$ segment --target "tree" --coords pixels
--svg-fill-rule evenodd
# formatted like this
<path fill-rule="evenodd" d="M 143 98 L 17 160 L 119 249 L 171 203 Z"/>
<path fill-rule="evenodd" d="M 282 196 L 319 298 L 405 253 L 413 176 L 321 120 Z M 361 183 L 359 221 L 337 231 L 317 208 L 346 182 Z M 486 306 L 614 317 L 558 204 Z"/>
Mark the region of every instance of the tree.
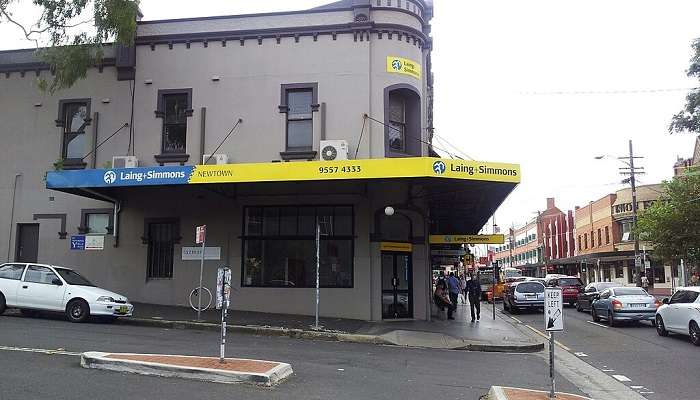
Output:
<path fill-rule="evenodd" d="M 654 245 L 654 252 L 657 257 L 667 261 L 683 259 L 688 263 L 696 265 L 700 264 L 700 169 L 690 169 L 683 175 L 664 182 L 664 191 L 659 200 L 639 215 L 636 232 L 639 238 L 649 242 Z"/>
<path fill-rule="evenodd" d="M 37 0 L 30 1 L 40 9 L 40 17 L 32 24 L 26 27 L 16 15 L 20 9 L 24 12 L 29 9 L 30 0 L 0 0 L 0 22 L 10 23 L 18 27 L 26 39 L 35 42 L 38 58 L 49 65 L 53 75 L 48 79 L 39 77 L 39 86 L 42 90 L 52 93 L 71 86 L 80 79 L 85 78 L 88 70 L 102 61 L 104 42 L 114 41 L 128 46 L 133 45 L 136 34 L 136 19 L 138 11 L 139 0 Z M 90 17 L 84 16 L 91 13 Z"/>
<path fill-rule="evenodd" d="M 686 104 L 683 110 L 673 116 L 669 129 L 669 133 L 692 132 L 700 133 L 700 89 L 695 88 L 686 97 Z M 686 72 L 687 76 L 700 79 L 700 38 L 694 40 L 691 46 L 694 53 L 690 61 L 691 63 L 689 68 Z"/>

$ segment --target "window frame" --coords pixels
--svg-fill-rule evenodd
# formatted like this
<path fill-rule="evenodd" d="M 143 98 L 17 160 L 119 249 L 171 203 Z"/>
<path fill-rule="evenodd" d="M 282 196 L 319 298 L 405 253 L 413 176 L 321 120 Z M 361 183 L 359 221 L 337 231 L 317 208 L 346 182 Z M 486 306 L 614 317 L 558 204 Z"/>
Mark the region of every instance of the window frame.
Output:
<path fill-rule="evenodd" d="M 52 274 L 53 274 L 55 278 L 60 279 L 57 274 L 54 270 L 48 267 L 34 264 L 28 264 L 25 270 L 22 278 L 22 282 L 31 283 L 50 285 L 53 283 L 49 282 L 48 283 L 44 282 L 29 281 L 28 282 L 27 277 L 31 268 L 38 268 L 47 270 Z"/>
<path fill-rule="evenodd" d="M 280 85 L 280 103 L 278 107 L 279 113 L 285 114 L 284 131 L 284 149 L 280 154 L 282 158 L 286 160 L 293 159 L 312 159 L 316 157 L 317 152 L 313 150 L 316 137 L 317 137 L 314 127 L 315 113 L 320 110 L 320 105 L 318 99 L 318 82 L 307 82 L 305 83 L 292 83 Z M 296 118 L 290 119 L 288 99 L 288 94 L 292 92 L 301 92 L 304 91 L 311 91 L 311 118 Z M 311 142 L 308 148 L 297 147 L 293 148 L 289 148 L 289 121 L 301 121 L 306 120 L 311 121 Z"/>
<path fill-rule="evenodd" d="M 21 271 L 18 278 L 2 277 L 0 275 L 0 279 L 4 279 L 21 281 L 23 277 L 25 271 L 27 267 L 27 264 L 23 263 L 7 263 L 0 265 L 0 269 L 4 267 L 12 266 L 21 268 Z"/>
<path fill-rule="evenodd" d="M 109 217 L 109 222 L 106 233 L 91 233 L 97 235 L 107 235 L 113 233 L 114 225 L 114 210 L 109 208 L 98 208 L 96 209 L 81 209 L 81 224 L 78 228 L 79 233 L 84 234 L 90 234 L 88 222 L 89 215 L 96 214 L 107 214 Z"/>
<path fill-rule="evenodd" d="M 192 102 L 193 92 L 193 88 L 180 88 L 178 89 L 159 89 L 157 93 L 157 107 L 154 113 L 156 118 L 162 118 L 162 122 L 160 138 L 161 142 L 160 150 L 160 154 L 154 156 L 156 160 L 160 165 L 170 162 L 179 162 L 181 165 L 189 159 L 189 155 L 187 152 L 187 145 L 188 129 L 190 125 L 187 119 L 192 116 L 194 111 Z M 171 95 L 186 95 L 187 101 L 187 107 L 185 110 L 185 133 L 184 148 L 182 153 L 170 152 L 165 152 L 165 135 L 167 123 L 166 124 L 165 105 L 166 105 L 165 98 Z"/>
<path fill-rule="evenodd" d="M 280 235 L 281 226 L 279 220 L 282 213 L 279 211 L 284 208 L 314 208 L 314 222 L 319 210 L 325 208 L 348 207 L 351 211 L 351 227 L 350 235 L 327 235 L 321 234 L 320 241 L 345 240 L 350 240 L 350 261 L 349 269 L 350 273 L 350 286 L 331 286 L 320 284 L 319 288 L 338 289 L 354 289 L 355 267 L 355 241 L 357 237 L 355 232 L 356 226 L 355 218 L 356 214 L 355 205 L 345 203 L 343 204 L 309 204 L 287 205 L 247 205 L 242 207 L 241 246 L 241 267 L 240 282 L 241 288 L 262 288 L 285 289 L 305 289 L 314 288 L 315 285 L 308 286 L 304 285 L 286 286 L 258 285 L 254 284 L 249 285 L 245 284 L 246 272 L 246 241 L 258 240 L 262 241 L 269 240 L 315 240 L 315 235 L 299 235 L 299 214 L 297 211 L 297 235 Z M 248 234 L 246 218 L 247 210 L 256 208 L 261 209 L 263 217 L 261 224 L 260 234 Z M 278 221 L 277 228 L 277 235 L 265 234 L 264 229 L 265 226 L 264 217 L 266 209 L 278 209 L 277 217 Z M 335 219 L 335 209 L 333 215 Z"/>
<path fill-rule="evenodd" d="M 61 128 L 60 158 L 63 162 L 63 169 L 84 169 L 87 165 L 82 158 L 73 157 L 69 158 L 67 156 L 66 135 L 71 134 L 77 134 L 86 135 L 85 129 L 92 124 L 91 103 L 91 98 L 74 98 L 70 99 L 63 99 L 59 100 L 57 118 L 55 121 L 56 126 Z M 77 132 L 67 131 L 70 127 L 66 125 L 66 116 L 65 114 L 68 106 L 74 104 L 84 104 L 86 108 L 86 116 L 82 130 Z"/>
<path fill-rule="evenodd" d="M 403 153 L 407 153 L 406 144 L 406 132 L 407 128 L 406 115 L 407 100 L 405 96 L 400 93 L 393 94 L 395 99 L 398 98 L 402 106 L 402 121 L 396 121 L 392 119 L 391 105 L 392 99 L 392 94 L 389 95 L 389 110 L 387 123 L 388 125 L 389 137 L 386 139 L 389 141 L 388 145 L 390 150 L 396 152 Z M 400 132 L 401 140 L 401 148 L 396 148 L 391 146 L 391 131 L 396 131 Z M 398 125 L 402 130 L 397 129 L 394 125 Z"/>

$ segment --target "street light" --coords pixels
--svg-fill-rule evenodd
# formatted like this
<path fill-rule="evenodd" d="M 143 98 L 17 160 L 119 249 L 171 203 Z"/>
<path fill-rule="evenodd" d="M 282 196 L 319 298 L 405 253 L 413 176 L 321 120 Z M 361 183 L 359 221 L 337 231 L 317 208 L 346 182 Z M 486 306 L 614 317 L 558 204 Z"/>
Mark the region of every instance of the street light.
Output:
<path fill-rule="evenodd" d="M 644 167 L 635 167 L 634 160 L 644 158 L 640 156 L 634 157 L 632 140 L 629 140 L 629 156 L 621 157 L 616 157 L 617 160 L 628 166 L 620 168 L 618 169 L 623 170 L 619 173 L 630 176 L 623 181 L 624 184 L 628 179 L 630 184 L 632 193 L 633 230 L 636 231 L 637 223 L 637 204 L 636 183 L 635 178 L 636 174 L 643 174 Z M 639 257 L 639 241 L 636 233 L 634 236 L 634 269 L 637 274 L 637 286 L 641 286 L 641 270 L 642 266 Z M 608 157 L 615 158 L 613 156 L 601 155 L 594 158 L 598 160 Z"/>

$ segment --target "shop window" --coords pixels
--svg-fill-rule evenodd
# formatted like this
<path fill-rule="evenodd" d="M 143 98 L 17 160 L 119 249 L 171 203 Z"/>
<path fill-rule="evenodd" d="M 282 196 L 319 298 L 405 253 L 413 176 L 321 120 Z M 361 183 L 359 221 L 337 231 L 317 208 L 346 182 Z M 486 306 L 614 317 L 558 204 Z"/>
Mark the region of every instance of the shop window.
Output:
<path fill-rule="evenodd" d="M 314 158 L 316 154 L 313 150 L 314 135 L 313 124 L 313 113 L 319 110 L 318 97 L 318 83 L 304 83 L 302 84 L 283 84 L 281 89 L 280 112 L 286 114 L 285 131 L 285 151 L 281 153 L 283 159 L 306 158 Z"/>
<path fill-rule="evenodd" d="M 385 88 L 384 95 L 385 112 L 384 119 L 386 123 L 385 128 L 385 156 L 390 157 L 420 156 L 422 152 L 421 107 L 420 97 L 416 89 L 409 85 L 401 84 Z"/>
<path fill-rule="evenodd" d="M 91 123 L 90 112 L 90 99 L 77 99 L 75 100 L 63 100 L 59 101 L 59 115 L 56 121 L 56 125 L 62 127 L 62 144 L 61 155 L 64 169 L 80 169 L 85 168 L 86 164 L 82 161 L 87 152 L 88 141 L 85 128 Z"/>
<path fill-rule="evenodd" d="M 154 219 L 145 221 L 145 229 L 147 236 L 144 238 L 148 245 L 147 258 L 147 279 L 171 279 L 173 275 L 174 251 L 175 243 L 179 242 L 179 222 L 175 219 Z"/>
<path fill-rule="evenodd" d="M 624 273 L 622 265 L 618 265 L 616 264 L 614 268 L 615 268 L 615 277 L 618 278 L 624 278 Z"/>
<path fill-rule="evenodd" d="M 315 287 L 316 277 L 316 247 L 315 242 L 316 220 L 320 229 L 320 286 L 335 288 L 353 288 L 354 248 L 354 217 L 352 206 L 287 206 L 275 207 L 265 206 L 263 207 L 246 207 L 244 211 L 242 279 L 242 286 L 255 287 L 273 287 L 304 288 Z"/>
<path fill-rule="evenodd" d="M 189 157 L 186 153 L 187 131 L 187 118 L 193 115 L 192 105 L 192 89 L 167 89 L 158 91 L 158 96 L 157 109 L 155 113 L 157 117 L 163 118 L 163 122 L 161 140 L 161 154 L 156 156 L 156 161 L 162 164 L 168 162 L 175 162 L 184 163 Z"/>
<path fill-rule="evenodd" d="M 650 279 L 653 277 L 648 277 L 650 282 L 657 283 L 664 283 L 666 282 L 665 277 L 665 267 L 662 265 L 653 265 L 651 269 L 652 274 L 654 279 Z"/>
<path fill-rule="evenodd" d="M 626 221 L 619 223 L 619 224 L 623 242 L 628 241 L 634 240 L 632 229 L 632 222 L 630 221 Z"/>

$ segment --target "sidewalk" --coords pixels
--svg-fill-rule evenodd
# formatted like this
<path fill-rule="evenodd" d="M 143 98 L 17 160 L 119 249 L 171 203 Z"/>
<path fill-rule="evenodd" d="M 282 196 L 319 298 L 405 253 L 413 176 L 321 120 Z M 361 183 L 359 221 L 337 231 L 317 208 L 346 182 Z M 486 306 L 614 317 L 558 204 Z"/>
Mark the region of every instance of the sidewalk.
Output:
<path fill-rule="evenodd" d="M 227 328 L 233 332 L 323 340 L 331 340 L 428 348 L 486 351 L 539 351 L 543 349 L 543 343 L 532 338 L 505 319 L 496 314 L 496 320 L 492 318 L 491 304 L 482 303 L 482 313 L 480 322 L 470 323 L 469 305 L 459 304 L 453 320 L 418 321 L 414 320 L 388 321 L 368 321 L 334 318 L 321 318 L 319 323 L 324 328 L 318 331 L 310 329 L 314 323 L 314 316 L 276 314 L 230 310 L 227 319 Z M 220 330 L 220 312 L 216 310 L 209 310 L 201 314 L 201 321 L 196 321 L 196 312 L 186 307 L 170 306 L 136 303 L 133 318 L 120 318 L 117 323 L 136 325 L 190 329 Z"/>

